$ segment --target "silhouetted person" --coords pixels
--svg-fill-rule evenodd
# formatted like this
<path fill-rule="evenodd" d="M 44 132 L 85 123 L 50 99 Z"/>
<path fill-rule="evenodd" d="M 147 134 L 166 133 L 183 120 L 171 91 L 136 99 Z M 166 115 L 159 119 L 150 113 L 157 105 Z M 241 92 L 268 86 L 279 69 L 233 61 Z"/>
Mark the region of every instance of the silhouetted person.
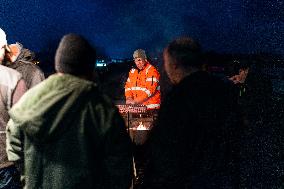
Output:
<path fill-rule="evenodd" d="M 146 169 L 143 188 L 191 188 L 235 188 L 238 184 L 238 145 L 237 141 L 238 137 L 236 126 L 238 124 L 237 113 L 233 110 L 237 108 L 235 104 L 236 100 L 232 99 L 229 89 L 221 80 L 212 76 L 207 72 L 201 71 L 201 50 L 199 45 L 193 39 L 184 37 L 174 40 L 164 49 L 164 68 L 169 78 L 174 85 L 172 89 L 166 97 L 162 104 L 157 121 L 153 128 L 148 143 L 150 149 L 149 158 L 149 162 Z"/>
<path fill-rule="evenodd" d="M 8 124 L 7 137 L 7 150 L 8 156 L 11 161 L 16 161 L 24 158 L 25 166 L 24 165 L 25 188 L 34 189 L 43 188 L 53 188 L 57 189 L 62 188 L 128 188 L 131 182 L 132 170 L 132 164 L 131 141 L 126 131 L 125 125 L 117 109 L 110 100 L 110 99 L 99 91 L 96 84 L 88 80 L 92 78 L 93 69 L 93 65 L 95 61 L 95 51 L 89 43 L 83 37 L 73 34 L 68 34 L 63 37 L 56 52 L 55 61 L 55 68 L 58 73 L 53 75 L 28 91 L 16 105 L 9 111 L 11 119 Z"/>
<path fill-rule="evenodd" d="M 261 113 L 261 112 L 266 110 L 271 102 L 272 88 L 272 84 L 269 78 L 267 78 L 257 66 L 252 64 L 249 60 L 233 60 L 233 67 L 232 71 L 233 73 L 229 79 L 238 86 L 239 90 L 239 101 L 240 105 L 244 106 L 244 110 L 248 110 L 257 114 Z"/>
<path fill-rule="evenodd" d="M 260 62 L 254 64 L 248 59 L 239 59 L 232 62 L 232 66 L 233 76 L 229 78 L 234 82 L 239 91 L 238 99 L 242 112 L 242 118 L 244 121 L 245 125 L 241 140 L 241 177 L 240 188 L 280 188 L 280 176 L 283 175 L 284 165 L 281 156 L 283 145 L 283 135 L 281 131 L 283 126 L 283 108 L 279 108 L 278 102 L 272 100 L 272 85 L 270 79 L 262 73 Z"/>

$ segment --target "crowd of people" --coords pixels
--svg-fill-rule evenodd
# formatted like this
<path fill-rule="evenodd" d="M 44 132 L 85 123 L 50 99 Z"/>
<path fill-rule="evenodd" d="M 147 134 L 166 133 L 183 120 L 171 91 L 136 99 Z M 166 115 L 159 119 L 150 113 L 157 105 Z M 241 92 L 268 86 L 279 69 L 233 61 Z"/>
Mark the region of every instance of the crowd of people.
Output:
<path fill-rule="evenodd" d="M 145 49 L 134 50 L 133 57 L 135 65 L 129 72 L 125 87 L 125 103 L 131 105 L 144 105 L 149 110 L 158 110 L 158 115 L 146 144 L 144 181 L 135 186 L 135 168 L 133 160 L 133 146 L 124 121 L 114 103 L 108 96 L 104 94 L 94 79 L 93 65 L 96 59 L 96 50 L 84 37 L 76 34 L 67 34 L 63 36 L 56 51 L 54 65 L 56 73 L 46 78 L 40 68 L 32 62 L 34 54 L 19 43 L 8 45 L 5 32 L 0 28 L 0 172 L 0 189 L 21 188 L 33 189 L 44 188 L 125 188 L 154 189 L 181 188 L 283 188 L 283 164 L 280 148 L 283 142 L 279 133 L 277 139 L 268 137 L 274 135 L 272 128 L 279 128 L 283 119 L 271 121 L 271 96 L 272 88 L 268 78 L 263 77 L 250 63 L 242 60 L 233 61 L 226 78 L 217 77 L 204 68 L 202 45 L 190 37 L 180 37 L 170 42 L 164 49 L 163 54 L 164 70 L 173 86 L 161 101 L 160 72 L 148 61 Z"/>

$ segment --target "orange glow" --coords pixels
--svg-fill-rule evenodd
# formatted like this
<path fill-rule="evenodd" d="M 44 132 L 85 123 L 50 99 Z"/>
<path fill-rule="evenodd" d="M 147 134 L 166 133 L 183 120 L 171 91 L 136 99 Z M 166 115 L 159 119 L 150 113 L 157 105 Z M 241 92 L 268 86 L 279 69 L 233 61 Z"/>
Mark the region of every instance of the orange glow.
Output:
<path fill-rule="evenodd" d="M 138 125 L 137 130 L 149 130 L 141 123 L 143 122 L 139 122 L 139 127 Z"/>

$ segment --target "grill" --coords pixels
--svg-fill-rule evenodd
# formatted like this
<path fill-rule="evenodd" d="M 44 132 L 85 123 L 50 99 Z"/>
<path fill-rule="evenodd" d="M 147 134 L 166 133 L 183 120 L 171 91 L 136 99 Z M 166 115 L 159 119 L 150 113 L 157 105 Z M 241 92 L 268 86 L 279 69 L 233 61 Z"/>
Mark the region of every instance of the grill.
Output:
<path fill-rule="evenodd" d="M 140 105 L 117 105 L 119 111 L 124 119 L 128 131 L 132 140 L 135 145 L 142 145 L 147 141 L 148 135 L 153 125 L 153 123 L 157 116 L 157 110 L 147 110 L 146 106 Z"/>

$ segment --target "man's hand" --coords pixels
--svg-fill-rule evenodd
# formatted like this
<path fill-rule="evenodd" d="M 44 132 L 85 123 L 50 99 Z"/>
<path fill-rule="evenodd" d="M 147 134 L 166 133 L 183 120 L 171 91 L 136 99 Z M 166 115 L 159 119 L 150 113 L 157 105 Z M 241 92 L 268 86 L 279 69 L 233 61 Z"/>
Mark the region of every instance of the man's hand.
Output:
<path fill-rule="evenodd" d="M 126 104 L 132 104 L 132 105 L 137 103 L 132 99 L 130 98 L 128 99 L 126 99 Z"/>
<path fill-rule="evenodd" d="M 239 75 L 235 75 L 233 76 L 227 79 L 231 80 L 234 84 L 240 83 L 240 76 Z"/>

